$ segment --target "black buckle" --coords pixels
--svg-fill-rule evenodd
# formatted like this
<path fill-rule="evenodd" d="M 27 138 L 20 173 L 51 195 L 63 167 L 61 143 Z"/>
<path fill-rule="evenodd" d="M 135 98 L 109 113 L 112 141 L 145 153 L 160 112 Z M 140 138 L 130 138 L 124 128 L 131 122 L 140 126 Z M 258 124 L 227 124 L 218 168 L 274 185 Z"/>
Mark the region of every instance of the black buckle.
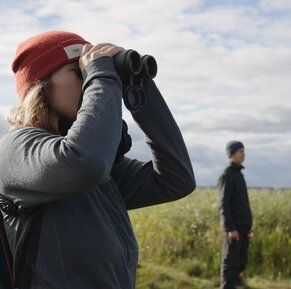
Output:
<path fill-rule="evenodd" d="M 19 215 L 19 210 L 18 208 L 12 201 L 1 195 L 0 196 L 0 209 L 1 211 L 9 216 L 11 216 L 15 217 Z"/>

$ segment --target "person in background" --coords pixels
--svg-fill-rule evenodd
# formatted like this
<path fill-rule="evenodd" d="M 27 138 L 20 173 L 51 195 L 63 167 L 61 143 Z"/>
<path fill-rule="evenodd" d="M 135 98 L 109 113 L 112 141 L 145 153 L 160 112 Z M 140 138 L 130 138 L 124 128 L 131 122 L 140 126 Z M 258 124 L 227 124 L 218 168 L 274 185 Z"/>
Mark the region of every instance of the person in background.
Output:
<path fill-rule="evenodd" d="M 11 210 L 5 206 L 2 211 L 6 233 L 13 256 L 15 279 L 19 289 L 134 289 L 138 259 L 138 246 L 130 221 L 127 210 L 150 206 L 179 199 L 191 193 L 195 188 L 195 180 L 190 159 L 180 131 L 166 103 L 152 79 L 144 80 L 143 86 L 148 97 L 144 110 L 132 112 L 132 116 L 145 135 L 153 157 L 145 162 L 123 156 L 128 148 L 119 149 L 124 143 L 122 112 L 122 81 L 115 68 L 113 56 L 126 49 L 109 43 L 91 44 L 75 33 L 60 31 L 49 31 L 31 37 L 19 45 L 12 67 L 16 80 L 16 88 L 20 103 L 10 110 L 8 117 L 11 129 L 0 141 L 0 192 Z M 76 68 L 77 64 L 81 70 L 81 78 Z"/>
<path fill-rule="evenodd" d="M 230 161 L 230 165 L 224 170 L 218 181 L 219 199 L 219 206 L 221 217 L 221 222 L 224 232 L 224 236 L 221 267 L 221 289 L 235 289 L 236 285 L 240 285 L 243 283 L 240 275 L 245 269 L 247 264 L 248 256 L 249 239 L 253 237 L 252 226 L 252 215 L 249 202 L 247 187 L 244 176 L 241 172 L 244 168 L 242 164 L 245 158 L 245 152 L 244 145 L 239 141 L 230 141 L 225 148 Z"/>

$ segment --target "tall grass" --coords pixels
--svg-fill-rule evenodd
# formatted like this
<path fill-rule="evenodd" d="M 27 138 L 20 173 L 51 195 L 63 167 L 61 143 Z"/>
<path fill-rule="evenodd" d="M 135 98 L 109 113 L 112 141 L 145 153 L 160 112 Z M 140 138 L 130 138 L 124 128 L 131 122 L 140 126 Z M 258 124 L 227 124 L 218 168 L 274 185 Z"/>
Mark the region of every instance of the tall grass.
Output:
<path fill-rule="evenodd" d="M 193 277 L 212 278 L 219 276 L 220 263 L 223 234 L 220 224 L 218 206 L 218 195 L 214 189 L 197 189 L 193 194 L 177 202 L 136 210 L 129 213 L 139 242 L 140 250 L 140 263 L 144 262 L 173 268 Z M 291 278 L 291 191 L 273 190 L 250 190 L 249 194 L 254 220 L 255 236 L 251 243 L 249 253 L 249 263 L 247 269 L 247 276 L 258 276 L 266 278 L 281 279 Z"/>

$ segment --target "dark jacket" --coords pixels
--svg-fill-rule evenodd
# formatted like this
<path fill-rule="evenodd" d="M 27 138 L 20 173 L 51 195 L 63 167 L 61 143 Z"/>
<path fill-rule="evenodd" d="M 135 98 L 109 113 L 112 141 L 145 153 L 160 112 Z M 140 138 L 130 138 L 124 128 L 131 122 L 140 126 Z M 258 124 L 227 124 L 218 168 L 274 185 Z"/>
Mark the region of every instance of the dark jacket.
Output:
<path fill-rule="evenodd" d="M 121 163 L 114 165 L 114 160 L 121 136 L 122 122 L 121 102 L 122 98 L 121 81 L 115 70 L 112 58 L 105 57 L 97 59 L 87 66 L 84 74 L 83 101 L 76 120 L 65 137 L 54 135 L 34 127 L 18 128 L 8 132 L 0 141 L 0 190 L 3 195 L 11 200 L 20 208 L 30 208 L 42 205 L 42 215 L 38 250 L 33 273 L 32 289 L 134 289 L 138 255 L 138 248 L 127 210 L 158 204 L 182 198 L 194 190 L 195 182 L 191 163 L 180 131 L 155 83 L 151 80 L 145 81 L 145 89 L 148 96 L 147 106 L 141 111 L 133 113 L 133 118 L 145 134 L 147 143 L 152 153 L 152 160 L 143 162 L 125 157 Z M 6 230 L 14 257 L 17 263 L 22 240 L 29 229 L 29 222 L 4 215 Z"/>
<path fill-rule="evenodd" d="M 252 216 L 250 208 L 248 196 L 247 187 L 244 177 L 241 171 L 245 167 L 232 163 L 224 170 L 222 175 L 219 177 L 218 184 L 218 188 L 220 196 L 220 202 L 219 207 L 221 215 L 221 222 L 223 227 L 225 231 L 231 231 L 243 229 L 250 229 L 252 225 Z"/>

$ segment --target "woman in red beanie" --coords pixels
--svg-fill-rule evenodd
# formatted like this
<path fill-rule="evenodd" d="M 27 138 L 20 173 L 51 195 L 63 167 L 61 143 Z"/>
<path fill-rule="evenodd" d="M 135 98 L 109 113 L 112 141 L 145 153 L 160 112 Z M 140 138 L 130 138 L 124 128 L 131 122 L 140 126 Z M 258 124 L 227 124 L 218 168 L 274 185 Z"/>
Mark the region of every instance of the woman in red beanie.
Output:
<path fill-rule="evenodd" d="M 92 45 L 76 34 L 62 31 L 49 31 L 33 37 L 19 45 L 12 67 L 16 80 L 16 87 L 20 102 L 7 116 L 12 128 L 0 141 L 0 186 L 1 198 L 9 205 L 1 207 L 6 232 L 13 258 L 15 284 L 20 289 L 87 289 L 134 289 L 138 256 L 138 247 L 128 215 L 127 210 L 173 201 L 185 196 L 194 190 L 195 182 L 191 163 L 179 129 L 153 80 L 145 80 L 143 84 L 149 100 L 143 110 L 131 114 L 145 135 L 152 154 L 152 160 L 143 162 L 125 157 L 119 162 L 114 162 L 122 137 L 122 83 L 115 69 L 113 56 L 124 49 L 108 43 Z M 75 67 L 78 62 L 81 69 L 82 79 L 77 76 Z M 70 125 L 64 130 L 64 120 L 70 120 Z"/>

